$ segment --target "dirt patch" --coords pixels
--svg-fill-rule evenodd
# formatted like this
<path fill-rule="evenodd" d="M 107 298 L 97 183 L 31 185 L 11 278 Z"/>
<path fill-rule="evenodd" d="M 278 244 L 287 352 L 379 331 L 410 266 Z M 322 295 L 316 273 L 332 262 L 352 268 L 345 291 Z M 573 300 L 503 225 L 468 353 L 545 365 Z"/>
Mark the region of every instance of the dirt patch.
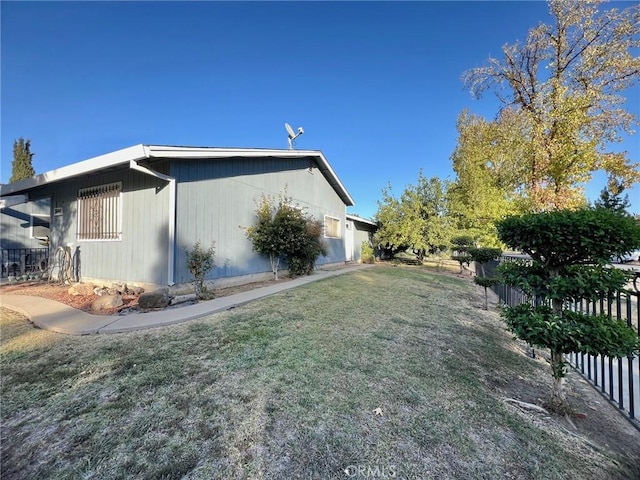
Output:
<path fill-rule="evenodd" d="M 569 431 L 583 434 L 597 445 L 602 445 L 619 452 L 637 466 L 639 475 L 640 470 L 638 466 L 640 447 L 640 428 L 636 429 L 626 417 L 612 404 L 602 396 L 584 379 L 577 372 L 571 372 L 567 383 L 570 391 L 569 400 L 577 413 L 571 418 L 572 424 L 564 419 L 559 419 Z"/>
<path fill-rule="evenodd" d="M 75 296 L 68 293 L 69 287 L 63 285 L 38 282 L 26 282 L 18 284 L 0 286 L 0 294 L 7 294 L 26 295 L 40 297 L 54 300 L 72 307 L 78 309 L 92 313 L 96 313 L 91 310 L 91 305 L 98 295 L 79 295 Z M 128 303 L 123 297 L 123 302 Z M 100 313 L 105 315 L 105 312 Z"/>
<path fill-rule="evenodd" d="M 523 409 L 523 414 L 542 422 L 553 422 L 575 437 L 587 439 L 595 450 L 600 450 L 603 446 L 619 453 L 631 466 L 636 465 L 640 475 L 640 467 L 637 463 L 640 459 L 640 425 L 636 428 L 629 419 L 604 397 L 585 379 L 577 372 L 570 369 L 566 378 L 567 399 L 573 411 L 572 415 L 563 416 L 556 414 L 547 415 L 537 412 L 529 412 Z M 510 398 L 543 407 L 551 390 L 551 373 L 549 369 L 548 376 L 538 378 L 534 381 L 516 378 L 497 388 L 505 398 Z M 548 363 L 548 354 L 536 348 L 537 361 L 543 364 Z M 523 348 L 522 354 L 528 356 L 526 351 L 531 352 L 530 348 Z"/>
<path fill-rule="evenodd" d="M 91 305 L 98 296 L 94 294 L 92 295 L 72 295 L 68 293 L 70 286 L 51 283 L 47 283 L 34 281 L 10 285 L 4 285 L 0 287 L 0 295 L 7 294 L 27 295 L 45 298 L 59 302 L 94 315 L 117 315 L 127 312 L 135 312 L 138 308 L 138 296 L 134 295 L 122 295 L 123 305 L 115 308 L 107 309 L 96 312 L 92 310 Z M 273 284 L 273 279 L 225 288 L 214 289 L 215 294 L 215 298 L 223 297 L 259 288 Z M 281 276 L 278 282 L 282 283 L 291 280 L 291 278 Z"/>

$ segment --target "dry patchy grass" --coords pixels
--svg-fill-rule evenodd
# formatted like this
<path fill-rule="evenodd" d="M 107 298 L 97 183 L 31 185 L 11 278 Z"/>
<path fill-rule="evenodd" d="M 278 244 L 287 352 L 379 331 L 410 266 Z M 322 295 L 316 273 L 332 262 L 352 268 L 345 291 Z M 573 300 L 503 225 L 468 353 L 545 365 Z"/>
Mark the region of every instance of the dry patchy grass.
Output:
<path fill-rule="evenodd" d="M 378 267 L 315 282 L 227 312 L 176 326 L 112 336 L 69 337 L 32 328 L 23 318 L 3 309 L 0 351 L 2 364 L 2 478 L 154 479 L 163 478 L 210 479 L 270 478 L 339 479 L 378 473 L 397 478 L 444 479 L 496 479 L 635 478 L 640 440 L 635 430 L 613 425 L 626 449 L 604 444 L 583 431 L 571 432 L 558 419 L 522 411 L 501 401 L 504 396 L 516 396 L 532 402 L 548 388 L 546 365 L 523 354 L 522 348 L 507 335 L 496 313 L 474 307 L 482 302 L 482 291 L 466 280 L 430 272 L 423 268 Z"/>

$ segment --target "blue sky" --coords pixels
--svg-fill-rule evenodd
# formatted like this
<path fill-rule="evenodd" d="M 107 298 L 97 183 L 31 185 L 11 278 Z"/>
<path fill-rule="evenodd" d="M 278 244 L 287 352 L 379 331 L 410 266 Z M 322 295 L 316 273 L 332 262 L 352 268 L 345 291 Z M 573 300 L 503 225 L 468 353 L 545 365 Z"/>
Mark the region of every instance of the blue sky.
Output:
<path fill-rule="evenodd" d="M 457 141 L 456 118 L 464 108 L 492 119 L 499 107 L 493 93 L 475 101 L 459 80 L 465 70 L 483 65 L 490 55 L 500 56 L 502 45 L 525 39 L 529 28 L 549 20 L 547 4 L 543 1 L 334 2 L 1 2 L 1 182 L 7 182 L 11 174 L 12 148 L 15 138 L 30 138 L 37 174 L 138 143 L 199 146 L 287 148 L 285 121 L 306 131 L 296 142 L 297 149 L 321 149 L 357 204 L 348 211 L 369 218 L 375 214 L 382 189 L 390 182 L 396 195 L 408 184 L 416 182 L 421 167 L 427 177 L 454 178 L 450 158 Z M 634 162 L 640 160 L 640 143 L 635 135 L 616 148 L 629 151 Z M 628 94 L 628 109 L 640 114 L 640 88 L 636 87 Z M 594 200 L 605 184 L 604 175 L 597 175 L 586 192 Z M 640 213 L 640 186 L 629 191 L 633 213 Z M 616 2 L 617 7 L 629 6 L 630 2 Z"/>

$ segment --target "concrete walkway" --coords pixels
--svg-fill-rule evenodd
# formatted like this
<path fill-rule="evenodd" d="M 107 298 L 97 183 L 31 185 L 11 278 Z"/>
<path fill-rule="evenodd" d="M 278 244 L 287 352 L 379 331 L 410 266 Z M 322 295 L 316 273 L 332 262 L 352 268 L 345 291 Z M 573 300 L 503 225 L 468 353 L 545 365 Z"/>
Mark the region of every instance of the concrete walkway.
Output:
<path fill-rule="evenodd" d="M 312 282 L 370 267 L 373 265 L 354 265 L 343 268 L 328 270 L 318 270 L 309 276 L 300 277 L 280 283 L 276 282 L 272 285 L 190 305 L 170 307 L 161 311 L 155 311 L 144 313 L 136 313 L 119 316 L 115 315 L 93 315 L 52 300 L 33 296 L 4 294 L 0 296 L 0 306 L 16 311 L 24 315 L 40 328 L 60 333 L 72 335 L 106 334 L 127 332 L 170 325 L 224 311 L 273 294 Z"/>

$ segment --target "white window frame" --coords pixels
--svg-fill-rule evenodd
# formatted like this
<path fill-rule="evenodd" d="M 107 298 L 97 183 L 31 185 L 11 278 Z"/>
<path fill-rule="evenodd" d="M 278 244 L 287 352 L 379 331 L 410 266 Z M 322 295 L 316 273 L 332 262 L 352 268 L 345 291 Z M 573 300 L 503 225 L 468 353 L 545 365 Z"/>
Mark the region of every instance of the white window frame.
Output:
<path fill-rule="evenodd" d="M 40 236 L 36 236 L 35 233 L 35 229 L 41 225 L 34 225 L 34 221 L 36 218 L 39 219 L 50 219 L 50 215 L 40 214 L 33 214 L 33 213 L 28 216 L 30 216 L 29 221 L 29 226 L 30 238 L 32 239 L 36 239 L 40 240 L 43 238 Z"/>
<path fill-rule="evenodd" d="M 78 190 L 77 205 L 77 239 L 82 242 L 103 241 L 122 241 L 122 201 L 123 197 L 122 182 L 111 183 Z M 93 208 L 100 218 L 93 220 L 94 226 L 92 230 L 91 226 L 92 220 L 84 214 L 87 208 Z M 117 191 L 117 195 L 112 194 Z M 96 222 L 100 224 L 95 226 Z"/>
<path fill-rule="evenodd" d="M 324 215 L 324 237 L 327 238 L 338 239 L 342 238 L 341 233 L 341 222 L 340 218 L 329 215 Z M 328 234 L 331 233 L 327 227 L 327 220 L 329 219 L 336 222 L 336 236 Z"/>

